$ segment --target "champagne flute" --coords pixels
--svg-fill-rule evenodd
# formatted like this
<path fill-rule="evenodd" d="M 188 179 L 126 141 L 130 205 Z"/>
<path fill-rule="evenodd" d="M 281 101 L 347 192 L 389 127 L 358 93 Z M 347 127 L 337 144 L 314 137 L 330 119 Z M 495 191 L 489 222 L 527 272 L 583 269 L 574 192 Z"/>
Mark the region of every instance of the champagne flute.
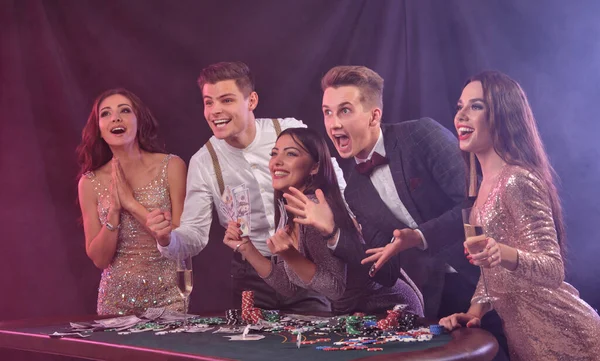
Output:
<path fill-rule="evenodd" d="M 187 327 L 188 325 L 188 319 L 187 315 L 188 311 L 188 300 L 193 288 L 192 258 L 188 256 L 189 257 L 181 257 L 177 259 L 177 266 L 176 270 L 177 274 L 176 281 L 177 279 L 177 286 L 182 297 L 184 302 L 184 311 L 185 317 L 184 326 Z"/>
<path fill-rule="evenodd" d="M 465 234 L 465 238 L 479 236 L 483 236 L 481 240 L 477 242 L 474 242 L 467 246 L 467 251 L 471 254 L 479 253 L 484 251 L 487 244 L 487 239 L 485 238 L 485 234 L 480 214 L 477 208 L 473 207 L 462 209 L 462 216 Z M 499 298 L 489 295 L 483 266 L 480 266 L 481 274 L 484 290 L 484 295 L 475 300 L 476 303 L 491 303 Z"/>

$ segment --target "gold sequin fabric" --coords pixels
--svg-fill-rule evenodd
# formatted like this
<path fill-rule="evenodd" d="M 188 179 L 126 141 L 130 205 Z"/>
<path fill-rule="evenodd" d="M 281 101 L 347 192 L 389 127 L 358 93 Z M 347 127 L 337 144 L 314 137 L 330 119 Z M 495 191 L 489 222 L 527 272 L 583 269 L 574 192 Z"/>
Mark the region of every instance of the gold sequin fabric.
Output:
<path fill-rule="evenodd" d="M 492 303 L 502 320 L 512 361 L 553 360 L 569 361 L 600 360 L 600 319 L 597 313 L 579 297 L 578 291 L 564 280 L 564 266 L 560 251 L 547 189 L 543 182 L 531 172 L 516 166 L 505 166 L 501 172 L 498 181 L 480 210 L 486 235 L 502 243 L 518 249 L 518 266 L 513 272 L 499 266 L 484 271 L 489 293 L 500 299 Z M 474 298 L 483 295 L 483 284 L 480 278 Z"/>
<path fill-rule="evenodd" d="M 156 241 L 140 222 L 133 215 L 122 209 L 120 216 L 120 225 L 116 253 L 111 263 L 102 273 L 98 294 L 97 312 L 101 315 L 108 314 L 114 315 L 135 314 L 143 313 L 148 307 L 164 307 L 183 312 L 184 303 L 176 285 L 176 265 L 175 261 L 162 257 L 157 248 Z M 145 186 L 133 190 L 134 198 L 149 211 L 154 209 L 171 210 L 171 203 L 167 175 L 167 164 L 174 155 L 167 155 L 162 164 L 159 174 Z M 92 171 L 85 175 L 92 180 L 98 195 L 98 213 L 101 224 L 106 222 L 110 203 L 109 192 L 109 186 L 100 182 Z"/>

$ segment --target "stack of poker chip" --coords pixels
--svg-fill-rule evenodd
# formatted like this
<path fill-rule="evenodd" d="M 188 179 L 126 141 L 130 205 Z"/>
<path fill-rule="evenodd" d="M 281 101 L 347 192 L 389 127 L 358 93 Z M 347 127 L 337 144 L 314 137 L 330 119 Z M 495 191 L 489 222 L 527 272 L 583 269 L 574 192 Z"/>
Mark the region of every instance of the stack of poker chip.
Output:
<path fill-rule="evenodd" d="M 262 315 L 265 320 L 269 322 L 275 323 L 280 321 L 280 316 L 279 311 L 275 310 L 262 310 Z"/>
<path fill-rule="evenodd" d="M 241 310 L 235 309 L 231 309 L 226 311 L 226 315 L 227 325 L 237 325 L 242 323 L 241 314 Z"/>
<path fill-rule="evenodd" d="M 398 326 L 399 322 L 398 321 L 401 315 L 401 311 L 388 310 L 387 313 L 388 313 L 386 318 L 384 319 L 379 320 L 377 323 L 378 328 L 379 328 L 384 331 L 390 330 Z"/>
<path fill-rule="evenodd" d="M 349 335 L 356 335 L 361 334 L 361 321 L 362 317 L 358 316 L 349 316 L 347 317 L 346 318 L 346 333 Z"/>
<path fill-rule="evenodd" d="M 400 331 L 406 331 L 414 329 L 417 325 L 418 316 L 412 313 L 408 312 L 403 312 L 401 316 L 398 321 L 398 326 Z"/>
<path fill-rule="evenodd" d="M 262 317 L 262 309 L 254 307 L 254 296 L 253 291 L 242 291 L 242 320 L 249 324 L 257 324 Z"/>

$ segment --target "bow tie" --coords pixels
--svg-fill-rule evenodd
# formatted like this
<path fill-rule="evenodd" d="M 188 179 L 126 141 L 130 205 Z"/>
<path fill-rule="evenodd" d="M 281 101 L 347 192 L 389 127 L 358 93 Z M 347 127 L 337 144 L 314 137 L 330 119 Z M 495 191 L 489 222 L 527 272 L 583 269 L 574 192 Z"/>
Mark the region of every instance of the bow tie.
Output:
<path fill-rule="evenodd" d="M 376 167 L 390 163 L 387 158 L 376 152 L 374 152 L 371 158 L 365 162 L 356 165 L 356 169 L 361 175 L 369 176 Z"/>

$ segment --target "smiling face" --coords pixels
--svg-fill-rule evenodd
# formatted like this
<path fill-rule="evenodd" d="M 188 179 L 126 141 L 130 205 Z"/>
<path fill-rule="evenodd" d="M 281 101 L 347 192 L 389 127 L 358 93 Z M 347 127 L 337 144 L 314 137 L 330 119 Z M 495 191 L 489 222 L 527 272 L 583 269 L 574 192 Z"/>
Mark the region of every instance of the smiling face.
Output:
<path fill-rule="evenodd" d="M 484 94 L 482 85 L 480 81 L 473 81 L 466 85 L 457 104 L 457 112 L 454 120 L 454 124 L 458 134 L 460 149 L 464 151 L 479 154 L 485 153 L 493 149 L 493 143 L 488 120 L 489 108 L 484 99 Z"/>
<path fill-rule="evenodd" d="M 318 164 L 312 159 L 311 155 L 288 134 L 283 134 L 277 141 L 271 152 L 271 157 L 269 163 L 269 168 L 272 178 L 272 183 L 275 190 L 287 192 L 288 188 L 292 186 L 302 191 L 306 188 L 308 178 L 318 173 Z"/>
<path fill-rule="evenodd" d="M 376 143 L 379 136 L 381 113 L 381 109 L 375 106 L 368 106 L 363 99 L 359 88 L 355 86 L 341 86 L 339 87 L 330 87 L 324 90 L 322 107 L 324 118 L 325 127 L 328 135 L 341 157 L 346 158 L 356 157 L 366 159 Z"/>
<path fill-rule="evenodd" d="M 104 99 L 100 104 L 98 108 L 99 120 L 99 127 L 101 136 L 109 146 L 123 146 L 135 142 L 138 128 L 137 116 L 134 112 L 131 100 L 120 94 L 114 94 Z"/>
<path fill-rule="evenodd" d="M 234 80 L 225 80 L 212 84 L 208 83 L 204 84 L 202 91 L 204 104 L 204 115 L 209 125 L 215 136 L 219 139 L 223 139 L 233 146 L 239 147 L 240 143 L 245 143 L 246 138 L 250 136 L 251 123 L 254 123 L 253 111 L 258 103 L 258 96 L 256 92 L 251 92 L 246 98 L 240 90 Z"/>

